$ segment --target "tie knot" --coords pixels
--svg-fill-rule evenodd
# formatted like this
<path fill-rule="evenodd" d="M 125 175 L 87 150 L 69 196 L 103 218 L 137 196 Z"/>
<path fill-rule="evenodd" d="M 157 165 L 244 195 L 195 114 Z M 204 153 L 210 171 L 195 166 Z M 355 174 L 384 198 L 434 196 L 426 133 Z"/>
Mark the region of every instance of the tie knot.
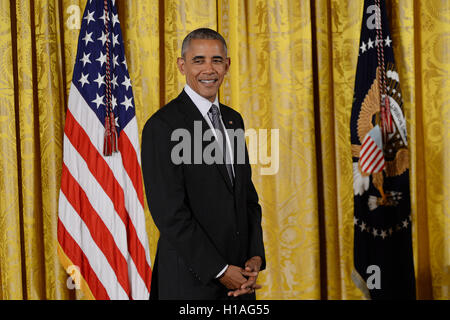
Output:
<path fill-rule="evenodd" d="M 219 113 L 219 111 L 218 107 L 214 104 L 213 103 L 210 109 L 210 114 L 211 112 L 212 116 L 216 117 Z"/>

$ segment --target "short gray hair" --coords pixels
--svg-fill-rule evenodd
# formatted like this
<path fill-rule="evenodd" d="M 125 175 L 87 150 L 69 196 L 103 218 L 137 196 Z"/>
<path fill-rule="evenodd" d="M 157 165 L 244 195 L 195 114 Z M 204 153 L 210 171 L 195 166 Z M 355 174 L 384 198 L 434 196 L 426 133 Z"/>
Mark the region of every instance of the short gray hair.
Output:
<path fill-rule="evenodd" d="M 221 41 L 224 47 L 226 57 L 227 55 L 227 47 L 225 39 L 216 31 L 208 28 L 199 28 L 189 33 L 184 39 L 182 43 L 181 54 L 181 55 L 184 59 L 186 51 L 189 46 L 192 39 L 200 39 L 217 40 Z"/>

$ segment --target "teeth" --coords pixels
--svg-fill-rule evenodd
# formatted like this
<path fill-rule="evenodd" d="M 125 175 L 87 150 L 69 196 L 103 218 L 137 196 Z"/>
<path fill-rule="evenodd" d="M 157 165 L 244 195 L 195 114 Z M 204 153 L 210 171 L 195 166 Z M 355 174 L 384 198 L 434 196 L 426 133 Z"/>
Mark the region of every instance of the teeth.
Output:
<path fill-rule="evenodd" d="M 212 83 L 216 81 L 214 80 L 200 80 L 200 82 L 207 83 Z"/>

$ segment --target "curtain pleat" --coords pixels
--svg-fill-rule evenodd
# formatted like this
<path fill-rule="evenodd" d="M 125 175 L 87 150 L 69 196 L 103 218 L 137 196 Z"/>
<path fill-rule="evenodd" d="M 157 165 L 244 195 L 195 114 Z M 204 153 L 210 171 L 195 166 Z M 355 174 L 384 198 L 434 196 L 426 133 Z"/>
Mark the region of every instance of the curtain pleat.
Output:
<path fill-rule="evenodd" d="M 17 63 L 13 64 L 13 56 L 18 49 L 12 38 L 12 27 L 15 23 L 15 7 L 11 7 L 9 1 L 1 1 L 0 6 L 0 89 L 0 213 L 0 299 L 22 299 L 22 267 L 21 230 L 19 182 L 20 161 L 17 126 L 16 120 L 17 102 L 14 89 L 17 81 L 16 73 Z"/>

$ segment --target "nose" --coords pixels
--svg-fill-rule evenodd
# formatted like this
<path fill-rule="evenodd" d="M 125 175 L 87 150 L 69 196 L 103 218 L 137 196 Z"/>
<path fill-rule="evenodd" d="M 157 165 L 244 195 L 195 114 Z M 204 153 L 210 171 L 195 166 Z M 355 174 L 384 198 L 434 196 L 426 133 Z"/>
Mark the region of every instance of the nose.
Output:
<path fill-rule="evenodd" d="M 205 63 L 205 67 L 204 72 L 209 73 L 211 73 L 215 71 L 214 68 L 213 64 L 212 59 L 207 59 Z"/>

